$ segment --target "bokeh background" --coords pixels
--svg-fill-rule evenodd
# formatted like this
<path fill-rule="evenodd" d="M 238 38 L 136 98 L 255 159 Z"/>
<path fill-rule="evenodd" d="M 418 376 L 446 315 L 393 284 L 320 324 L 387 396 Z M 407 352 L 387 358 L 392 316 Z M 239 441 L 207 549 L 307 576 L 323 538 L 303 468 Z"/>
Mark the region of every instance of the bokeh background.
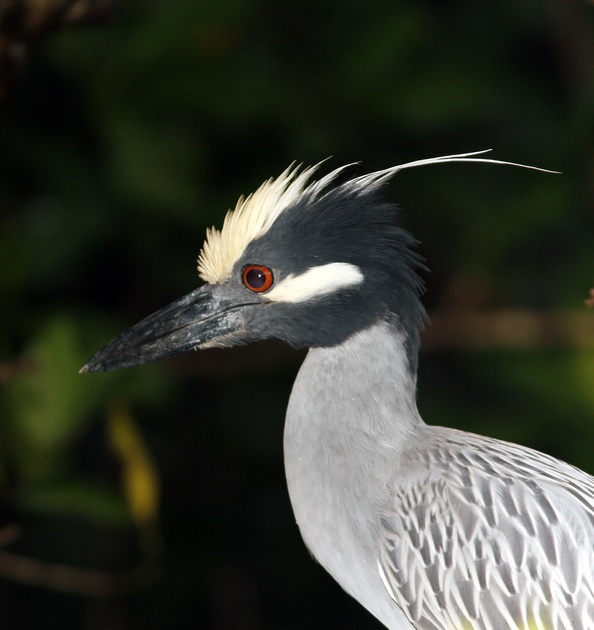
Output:
<path fill-rule="evenodd" d="M 436 155 L 493 148 L 493 157 L 561 171 L 561 175 L 479 164 L 434 166 L 398 174 L 386 193 L 403 208 L 404 223 L 416 236 L 428 266 L 426 304 L 434 324 L 423 335 L 418 401 L 424 419 L 531 445 L 594 472 L 594 311 L 584 303 L 594 282 L 594 4 L 576 0 L 395 0 L 387 1 L 153 0 L 2 0 L 0 9 L 0 625 L 2 629 L 295 630 L 303 628 L 379 629 L 377 621 L 344 594 L 310 557 L 300 539 L 285 490 L 282 456 L 283 417 L 292 382 L 304 355 L 279 344 L 189 354 L 157 364 L 112 374 L 78 375 L 78 369 L 102 345 L 144 316 L 197 286 L 196 259 L 207 226 L 218 224 L 237 198 L 295 161 L 310 165 L 331 156 L 324 170 L 357 160 L 366 171 Z"/>

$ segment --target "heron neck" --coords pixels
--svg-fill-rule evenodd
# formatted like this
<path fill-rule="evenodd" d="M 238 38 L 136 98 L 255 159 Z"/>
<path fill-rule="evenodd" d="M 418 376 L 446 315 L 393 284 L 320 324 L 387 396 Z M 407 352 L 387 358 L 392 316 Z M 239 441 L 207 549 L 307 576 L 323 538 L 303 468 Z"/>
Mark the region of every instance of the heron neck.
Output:
<path fill-rule="evenodd" d="M 424 427 L 415 404 L 415 373 L 409 369 L 404 335 L 384 321 L 354 335 L 338 346 L 310 350 L 295 382 L 288 407 L 284 439 L 286 478 L 296 519 L 306 544 L 318 560 L 346 590 L 381 618 L 390 619 L 400 615 L 383 586 L 377 568 L 376 517 L 389 500 L 388 488 L 401 454 Z"/>
<path fill-rule="evenodd" d="M 344 431 L 359 430 L 380 441 L 397 441 L 408 436 L 423 424 L 416 407 L 416 372 L 410 365 L 404 335 L 388 322 L 382 321 L 349 337 L 345 342 L 330 348 L 312 348 L 306 358 L 295 383 L 286 420 L 291 421 L 292 416 L 299 417 L 307 424 L 319 422 L 326 425 L 319 430 Z"/>

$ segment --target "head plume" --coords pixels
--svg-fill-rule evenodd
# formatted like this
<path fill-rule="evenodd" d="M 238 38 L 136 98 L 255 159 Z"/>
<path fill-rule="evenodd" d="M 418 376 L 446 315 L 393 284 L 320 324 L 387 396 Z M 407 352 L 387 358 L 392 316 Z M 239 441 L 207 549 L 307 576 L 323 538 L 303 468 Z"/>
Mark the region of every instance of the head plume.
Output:
<path fill-rule="evenodd" d="M 240 197 L 234 211 L 228 211 L 221 230 L 213 228 L 207 230 L 206 239 L 198 259 L 198 271 L 203 280 L 211 284 L 222 283 L 229 279 L 235 264 L 249 244 L 266 233 L 284 211 L 292 207 L 305 197 L 310 201 L 314 201 L 325 192 L 328 186 L 343 171 L 351 165 L 341 166 L 317 181 L 306 184 L 320 164 L 307 168 L 299 172 L 299 165 L 292 164 L 278 177 L 267 180 L 253 193 L 246 198 Z M 400 170 L 421 166 L 453 162 L 481 162 L 515 166 L 548 172 L 555 172 L 531 166 L 481 157 L 476 157 L 491 150 L 436 157 L 414 161 L 356 177 L 342 184 L 344 191 L 353 194 L 376 191 Z"/>

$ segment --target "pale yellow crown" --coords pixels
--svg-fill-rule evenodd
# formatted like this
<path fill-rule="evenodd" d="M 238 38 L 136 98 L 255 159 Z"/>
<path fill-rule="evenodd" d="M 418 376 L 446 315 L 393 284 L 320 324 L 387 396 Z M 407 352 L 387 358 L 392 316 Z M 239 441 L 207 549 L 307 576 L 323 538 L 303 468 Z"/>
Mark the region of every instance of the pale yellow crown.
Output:
<path fill-rule="evenodd" d="M 317 167 L 310 167 L 299 173 L 296 166 L 292 165 L 275 179 L 271 178 L 265 182 L 253 193 L 246 198 L 240 197 L 234 211 L 228 210 L 221 231 L 213 227 L 207 230 L 205 242 L 198 258 L 198 270 L 201 278 L 210 284 L 218 284 L 228 280 L 236 263 L 249 243 L 267 232 L 281 213 L 296 202 L 306 190 L 306 183 Z"/>

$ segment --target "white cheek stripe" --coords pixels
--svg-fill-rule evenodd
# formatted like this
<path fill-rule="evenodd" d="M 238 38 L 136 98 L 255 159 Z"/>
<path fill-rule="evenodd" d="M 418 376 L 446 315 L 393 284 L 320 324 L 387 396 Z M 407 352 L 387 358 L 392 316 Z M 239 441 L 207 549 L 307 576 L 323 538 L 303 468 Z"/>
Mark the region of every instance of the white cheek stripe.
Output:
<path fill-rule="evenodd" d="M 363 282 L 364 277 L 359 267 L 349 263 L 331 263 L 311 268 L 297 276 L 291 274 L 281 281 L 264 296 L 269 300 L 276 302 L 298 303 L 313 299 L 339 290 L 348 287 L 357 285 Z"/>

